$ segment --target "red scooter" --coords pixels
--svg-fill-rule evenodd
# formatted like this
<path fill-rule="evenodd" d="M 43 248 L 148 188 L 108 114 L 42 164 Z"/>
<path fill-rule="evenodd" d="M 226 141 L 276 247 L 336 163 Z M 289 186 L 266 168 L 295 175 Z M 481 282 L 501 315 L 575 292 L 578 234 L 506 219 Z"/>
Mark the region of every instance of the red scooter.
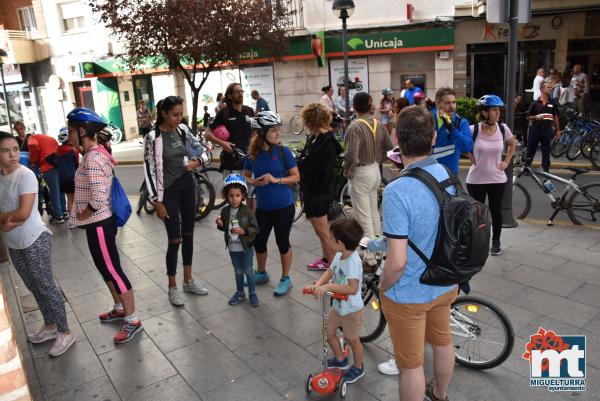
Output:
<path fill-rule="evenodd" d="M 333 393 L 339 390 L 340 396 L 345 397 L 347 390 L 347 384 L 343 378 L 344 370 L 339 368 L 328 368 L 327 363 L 328 342 L 327 335 L 327 319 L 328 299 L 336 299 L 346 301 L 349 296 L 330 292 L 326 292 L 323 298 L 322 326 L 323 344 L 323 359 L 322 363 L 323 369 L 319 374 L 308 374 L 305 390 L 308 395 L 313 391 L 319 394 L 324 395 Z M 344 342 L 343 338 L 340 338 L 344 352 L 344 357 L 348 357 L 350 350 L 350 346 Z M 314 294 L 312 290 L 303 289 L 303 294 Z"/>

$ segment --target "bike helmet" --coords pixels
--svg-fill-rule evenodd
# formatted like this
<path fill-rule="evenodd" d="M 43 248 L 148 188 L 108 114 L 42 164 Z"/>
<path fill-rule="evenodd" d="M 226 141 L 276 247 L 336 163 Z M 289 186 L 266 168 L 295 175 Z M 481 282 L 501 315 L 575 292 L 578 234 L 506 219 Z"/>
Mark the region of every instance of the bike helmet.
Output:
<path fill-rule="evenodd" d="M 382 95 L 384 95 L 384 96 L 389 94 L 393 94 L 393 90 L 389 88 L 384 88 L 382 91 Z"/>
<path fill-rule="evenodd" d="M 231 185 L 236 184 L 243 186 L 246 190 L 247 192 L 248 188 L 244 177 L 238 174 L 230 174 L 225 178 L 224 183 L 224 191 L 226 190 L 227 186 Z"/>
<path fill-rule="evenodd" d="M 421 100 L 425 99 L 425 93 L 421 91 L 420 91 L 416 93 L 415 93 L 413 97 L 415 101 L 417 100 Z"/>
<path fill-rule="evenodd" d="M 226 127 L 225 125 L 218 125 L 213 131 L 214 136 L 220 140 L 223 141 L 227 141 L 230 137 L 230 133 Z"/>
<path fill-rule="evenodd" d="M 93 134 L 101 130 L 107 126 L 107 124 L 102 117 L 97 114 L 96 112 L 86 108 L 81 107 L 77 107 L 67 114 L 67 119 L 71 122 L 85 126 L 89 134 Z"/>
<path fill-rule="evenodd" d="M 59 143 L 61 144 L 65 144 L 68 141 L 69 137 L 69 132 L 67 127 L 62 127 L 64 128 L 61 128 L 57 138 Z"/>
<path fill-rule="evenodd" d="M 272 147 L 274 145 L 266 139 L 266 134 L 269 128 L 274 127 L 282 126 L 283 124 L 282 119 L 275 112 L 269 111 L 264 111 L 259 113 L 251 120 L 251 124 L 252 128 L 257 130 L 259 134 L 268 145 Z"/>
<path fill-rule="evenodd" d="M 401 156 L 399 147 L 396 147 L 391 150 L 387 152 L 387 158 L 392 162 L 397 165 L 403 165 L 402 157 Z"/>
<path fill-rule="evenodd" d="M 505 105 L 504 104 L 501 98 L 497 96 L 492 94 L 488 94 L 481 97 L 478 101 L 478 106 L 482 108 L 497 107 L 502 107 Z"/>

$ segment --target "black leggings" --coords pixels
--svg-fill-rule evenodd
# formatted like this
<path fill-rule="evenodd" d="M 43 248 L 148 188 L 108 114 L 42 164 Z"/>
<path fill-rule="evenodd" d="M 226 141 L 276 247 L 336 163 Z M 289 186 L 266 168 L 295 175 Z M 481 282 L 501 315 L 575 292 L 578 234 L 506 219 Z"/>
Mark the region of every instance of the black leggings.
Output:
<path fill-rule="evenodd" d="M 118 294 L 124 294 L 132 288 L 128 279 L 121 267 L 120 260 L 115 240 L 117 229 L 113 217 L 100 222 L 91 224 L 86 227 L 86 234 L 88 245 L 94 264 L 102 276 L 104 281 L 112 283 Z"/>
<path fill-rule="evenodd" d="M 478 201 L 484 203 L 487 197 L 492 219 L 492 240 L 500 240 L 501 231 L 503 222 L 502 219 L 502 200 L 506 183 L 496 184 L 471 184 L 467 183 L 467 189 L 470 195 Z"/>
<path fill-rule="evenodd" d="M 190 266 L 192 263 L 193 251 L 193 239 L 195 220 L 195 182 L 192 173 L 186 173 L 175 181 L 164 191 L 163 202 L 169 217 L 164 221 L 169 241 L 166 256 L 167 276 L 175 276 L 177 268 L 177 257 L 180 244 L 182 249 L 183 266 Z"/>
<path fill-rule="evenodd" d="M 291 247 L 289 240 L 290 234 L 295 212 L 295 207 L 293 203 L 290 206 L 279 209 L 271 210 L 266 210 L 256 209 L 256 216 L 260 230 L 256 237 L 254 246 L 257 253 L 263 253 L 267 251 L 267 243 L 272 229 L 274 228 L 277 244 L 280 254 L 286 254 Z"/>

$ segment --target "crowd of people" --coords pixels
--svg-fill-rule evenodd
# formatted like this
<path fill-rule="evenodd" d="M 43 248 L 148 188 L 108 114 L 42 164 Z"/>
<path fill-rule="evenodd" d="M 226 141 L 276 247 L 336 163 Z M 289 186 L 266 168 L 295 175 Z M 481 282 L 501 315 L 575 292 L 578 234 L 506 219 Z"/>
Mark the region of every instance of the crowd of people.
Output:
<path fill-rule="evenodd" d="M 426 264 L 408 247 L 408 237 L 428 257 L 433 253 L 441 210 L 435 197 L 425 185 L 412 177 L 401 177 L 385 187 L 380 217 L 377 193 L 381 183 L 382 164 L 388 159 L 403 169 L 420 168 L 442 183 L 458 172 L 460 155 L 466 155 L 472 162 L 466 180 L 468 192 L 480 202 L 488 202 L 492 217 L 491 255 L 501 254 L 502 200 L 507 177 L 504 171 L 514 155 L 516 142 L 509 127 L 499 121 L 504 102 L 494 94 L 480 98 L 477 121 L 470 122 L 456 112 L 456 94 L 452 88 L 439 88 L 431 105 L 421 90 L 408 81 L 404 96 L 394 101 L 391 90 L 386 89 L 377 107 L 368 92 L 354 93 L 350 109 L 356 116 L 345 132 L 343 175 L 348 179 L 354 216 L 328 223 L 327 213 L 334 196 L 334 168 L 343 149 L 331 129 L 333 115 L 341 111 L 332 87 L 325 87 L 321 101 L 305 105 L 300 113 L 309 136 L 297 160 L 281 140 L 282 121 L 255 92 L 256 110 L 244 105 L 242 85 L 230 83 L 204 136 L 222 147 L 221 168 L 224 172 L 223 196 L 227 203 L 215 219 L 216 229 L 223 231 L 234 272 L 236 290 L 227 303 L 235 305 L 247 300 L 253 308 L 260 305 L 255 286 L 271 280 L 266 268 L 268 239 L 273 230 L 281 262 L 281 276 L 273 294 L 282 297 L 291 291 L 292 246 L 290 237 L 294 214 L 294 202 L 290 186 L 299 183 L 303 194 L 304 212 L 321 244 L 321 257 L 306 266 L 310 270 L 323 270 L 322 277 L 307 288 L 319 298 L 329 291 L 349 295 L 348 301 L 335 301 L 329 313 L 329 342 L 334 353 L 328 365 L 345 369 L 346 383 L 353 383 L 365 374 L 359 337 L 363 310 L 361 291 L 363 262 L 356 249 L 362 237 L 384 236 L 388 246 L 381 284 L 382 308 L 388 322 L 396 356 L 378 367 L 383 374 L 400 374 L 400 396 L 402 400 L 422 400 L 425 393 L 432 400 L 446 400 L 454 364 L 454 352 L 449 324 L 449 309 L 457 294 L 457 286 L 433 286 L 419 282 Z M 136 313 L 133 287 L 121 265 L 115 240 L 117 229 L 111 206 L 111 190 L 116 162 L 112 156 L 105 121 L 93 111 L 78 107 L 67 115 L 68 126 L 59 136 L 63 152 L 37 134 L 26 139 L 22 123 L 15 125 L 18 136 L 0 132 L 0 230 L 4 231 L 13 264 L 41 309 L 45 325 L 27 337 L 34 343 L 56 340 L 49 355 L 60 356 L 76 341 L 68 326 L 62 295 L 52 277 L 51 234 L 34 208 L 40 191 L 36 174 L 43 176 L 52 191 L 72 193 L 67 211 L 58 199 L 50 223 L 68 218 L 71 225 L 85 230 L 90 254 L 114 301 L 109 311 L 98 315 L 101 323 L 121 321 L 121 328 L 113 338 L 117 344 L 129 341 L 144 328 Z M 184 292 L 205 297 L 209 291 L 194 282 L 192 272 L 195 205 L 193 171 L 201 162 L 188 151 L 192 133 L 183 123 L 183 98 L 170 95 L 156 104 L 156 123 L 144 133 L 144 174 L 150 197 L 156 203 L 156 215 L 165 225 L 167 244 L 165 267 L 168 283 L 168 300 L 175 306 L 185 305 L 177 283 L 178 255 L 181 248 Z M 547 99 L 553 87 L 543 82 L 540 97 L 529 110 L 532 127 L 530 141 L 543 139 L 548 122 L 546 114 L 555 115 Z M 424 341 L 433 345 L 435 378 L 426 385 L 423 369 Z M 336 327 L 341 327 L 353 351 L 352 367 L 334 337 Z M 147 122 L 148 111 L 141 102 L 137 119 Z M 48 156 L 68 156 L 67 169 Z M 248 194 L 256 189 L 256 202 L 249 202 Z M 217 134 L 221 129 L 229 134 L 225 137 Z M 445 190 L 457 193 L 452 184 Z M 67 179 L 61 182 L 63 168 Z M 346 95 L 340 89 L 338 99 Z"/>

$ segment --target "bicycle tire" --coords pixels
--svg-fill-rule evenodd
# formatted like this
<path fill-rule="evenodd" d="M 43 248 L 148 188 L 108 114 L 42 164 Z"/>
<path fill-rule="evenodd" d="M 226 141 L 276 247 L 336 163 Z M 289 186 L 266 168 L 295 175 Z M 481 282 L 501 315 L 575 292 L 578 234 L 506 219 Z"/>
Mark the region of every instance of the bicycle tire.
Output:
<path fill-rule="evenodd" d="M 570 140 L 567 146 L 567 149 L 566 156 L 568 160 L 572 161 L 576 159 L 580 156 L 581 152 L 580 146 L 581 142 L 582 136 L 580 133 L 576 133 Z"/>
<path fill-rule="evenodd" d="M 295 222 L 299 220 L 303 213 L 304 206 L 302 192 L 299 184 L 295 184 L 290 187 L 292 192 L 292 196 L 294 203 L 295 209 L 295 213 L 293 222 Z"/>
<path fill-rule="evenodd" d="M 482 326 L 482 322 L 477 324 L 474 319 L 478 318 L 483 315 L 482 310 L 489 310 L 491 314 L 495 316 L 502 327 L 504 333 L 503 337 L 504 341 L 503 346 L 499 353 L 495 354 L 489 360 L 475 361 L 469 353 L 465 358 L 461 351 L 469 341 L 469 346 L 466 347 L 468 352 L 471 344 L 470 342 L 475 340 L 466 339 L 463 343 L 454 339 L 458 333 L 453 331 L 453 342 L 455 349 L 455 359 L 457 363 L 466 367 L 477 370 L 483 370 L 493 368 L 503 363 L 510 355 L 514 346 L 514 330 L 510 321 L 506 315 L 498 306 L 491 302 L 475 296 L 459 296 L 451 307 L 451 314 L 454 318 L 451 323 L 455 320 L 469 327 L 469 334 L 475 334 L 476 340 L 482 337 L 487 338 L 486 335 L 490 332 L 486 328 Z M 479 345 L 472 347 L 478 351 L 487 351 L 492 348 L 489 344 L 497 344 L 503 340 L 495 341 L 488 340 L 483 346 Z M 463 313 L 459 306 L 466 304 L 466 306 Z M 485 309 L 481 309 L 482 305 Z M 474 314 L 478 314 L 477 318 Z M 460 336 L 457 338 L 464 338 Z"/>
<path fill-rule="evenodd" d="M 594 223 L 600 225 L 600 182 L 587 184 L 579 187 L 580 192 L 574 192 L 569 198 L 567 205 L 567 213 L 573 224 L 578 225 Z M 589 221 L 584 219 L 588 212 L 590 214 Z M 584 198 L 580 201 L 575 202 L 578 197 Z M 582 212 L 576 212 L 580 210 Z"/>
<path fill-rule="evenodd" d="M 593 168 L 597 170 L 600 170 L 600 138 L 596 138 L 591 146 L 590 153 L 590 160 Z"/>
<path fill-rule="evenodd" d="M 145 202 L 143 205 L 144 210 L 147 214 L 152 215 L 156 210 L 154 202 L 152 202 L 152 199 L 151 201 L 148 195 Z"/>
<path fill-rule="evenodd" d="M 569 139 L 565 138 L 565 137 L 569 133 L 565 130 L 563 130 L 560 134 L 559 138 L 557 139 L 553 139 L 551 143 L 551 155 L 554 157 L 559 157 L 565 154 L 567 150 L 567 147 Z"/>
<path fill-rule="evenodd" d="M 513 215 L 515 219 L 523 219 L 527 216 L 530 211 L 531 205 L 531 197 L 529 193 L 524 186 L 523 186 L 518 182 L 513 182 L 513 201 L 512 205 Z M 522 194 L 521 196 L 517 195 L 517 197 L 522 197 L 523 201 L 515 201 L 515 193 L 519 194 L 519 190 Z M 524 203 L 522 207 L 518 207 L 520 203 Z M 515 208 L 515 202 L 518 205 Z"/>
<path fill-rule="evenodd" d="M 591 147 L 596 139 L 600 137 L 600 130 L 591 130 L 584 135 L 582 139 L 580 144 L 580 148 L 582 156 L 589 160 L 590 160 Z"/>
<path fill-rule="evenodd" d="M 344 217 L 349 217 L 351 214 L 352 206 L 351 199 L 349 191 L 349 183 L 347 180 L 340 192 L 339 200 L 339 204 L 343 213 Z"/>
<path fill-rule="evenodd" d="M 295 115 L 290 121 L 289 126 L 290 132 L 294 135 L 299 135 L 303 133 L 304 131 L 304 124 L 300 115 Z"/>
<path fill-rule="evenodd" d="M 215 202 L 214 200 L 213 210 L 220 209 L 225 206 L 226 200 L 222 193 L 224 177 L 223 172 L 218 168 L 214 167 L 210 167 L 204 169 L 202 173 L 205 177 L 212 185 L 215 193 Z"/>
<path fill-rule="evenodd" d="M 381 307 L 379 289 L 375 281 L 373 283 L 365 285 L 361 291 L 365 310 L 363 314 L 363 324 L 361 330 L 367 330 L 363 335 L 359 336 L 360 341 L 363 343 L 371 342 L 379 338 L 384 331 L 387 324 L 386 320 Z M 373 325 L 369 325 L 369 320 L 373 319 Z M 368 329 L 373 326 L 372 330 Z"/>
<path fill-rule="evenodd" d="M 213 209 L 214 204 L 215 200 L 215 192 L 214 188 L 210 182 L 203 176 L 201 175 L 196 177 L 195 188 L 196 198 L 195 203 L 196 207 L 196 211 L 195 220 L 199 221 L 206 217 Z"/>

